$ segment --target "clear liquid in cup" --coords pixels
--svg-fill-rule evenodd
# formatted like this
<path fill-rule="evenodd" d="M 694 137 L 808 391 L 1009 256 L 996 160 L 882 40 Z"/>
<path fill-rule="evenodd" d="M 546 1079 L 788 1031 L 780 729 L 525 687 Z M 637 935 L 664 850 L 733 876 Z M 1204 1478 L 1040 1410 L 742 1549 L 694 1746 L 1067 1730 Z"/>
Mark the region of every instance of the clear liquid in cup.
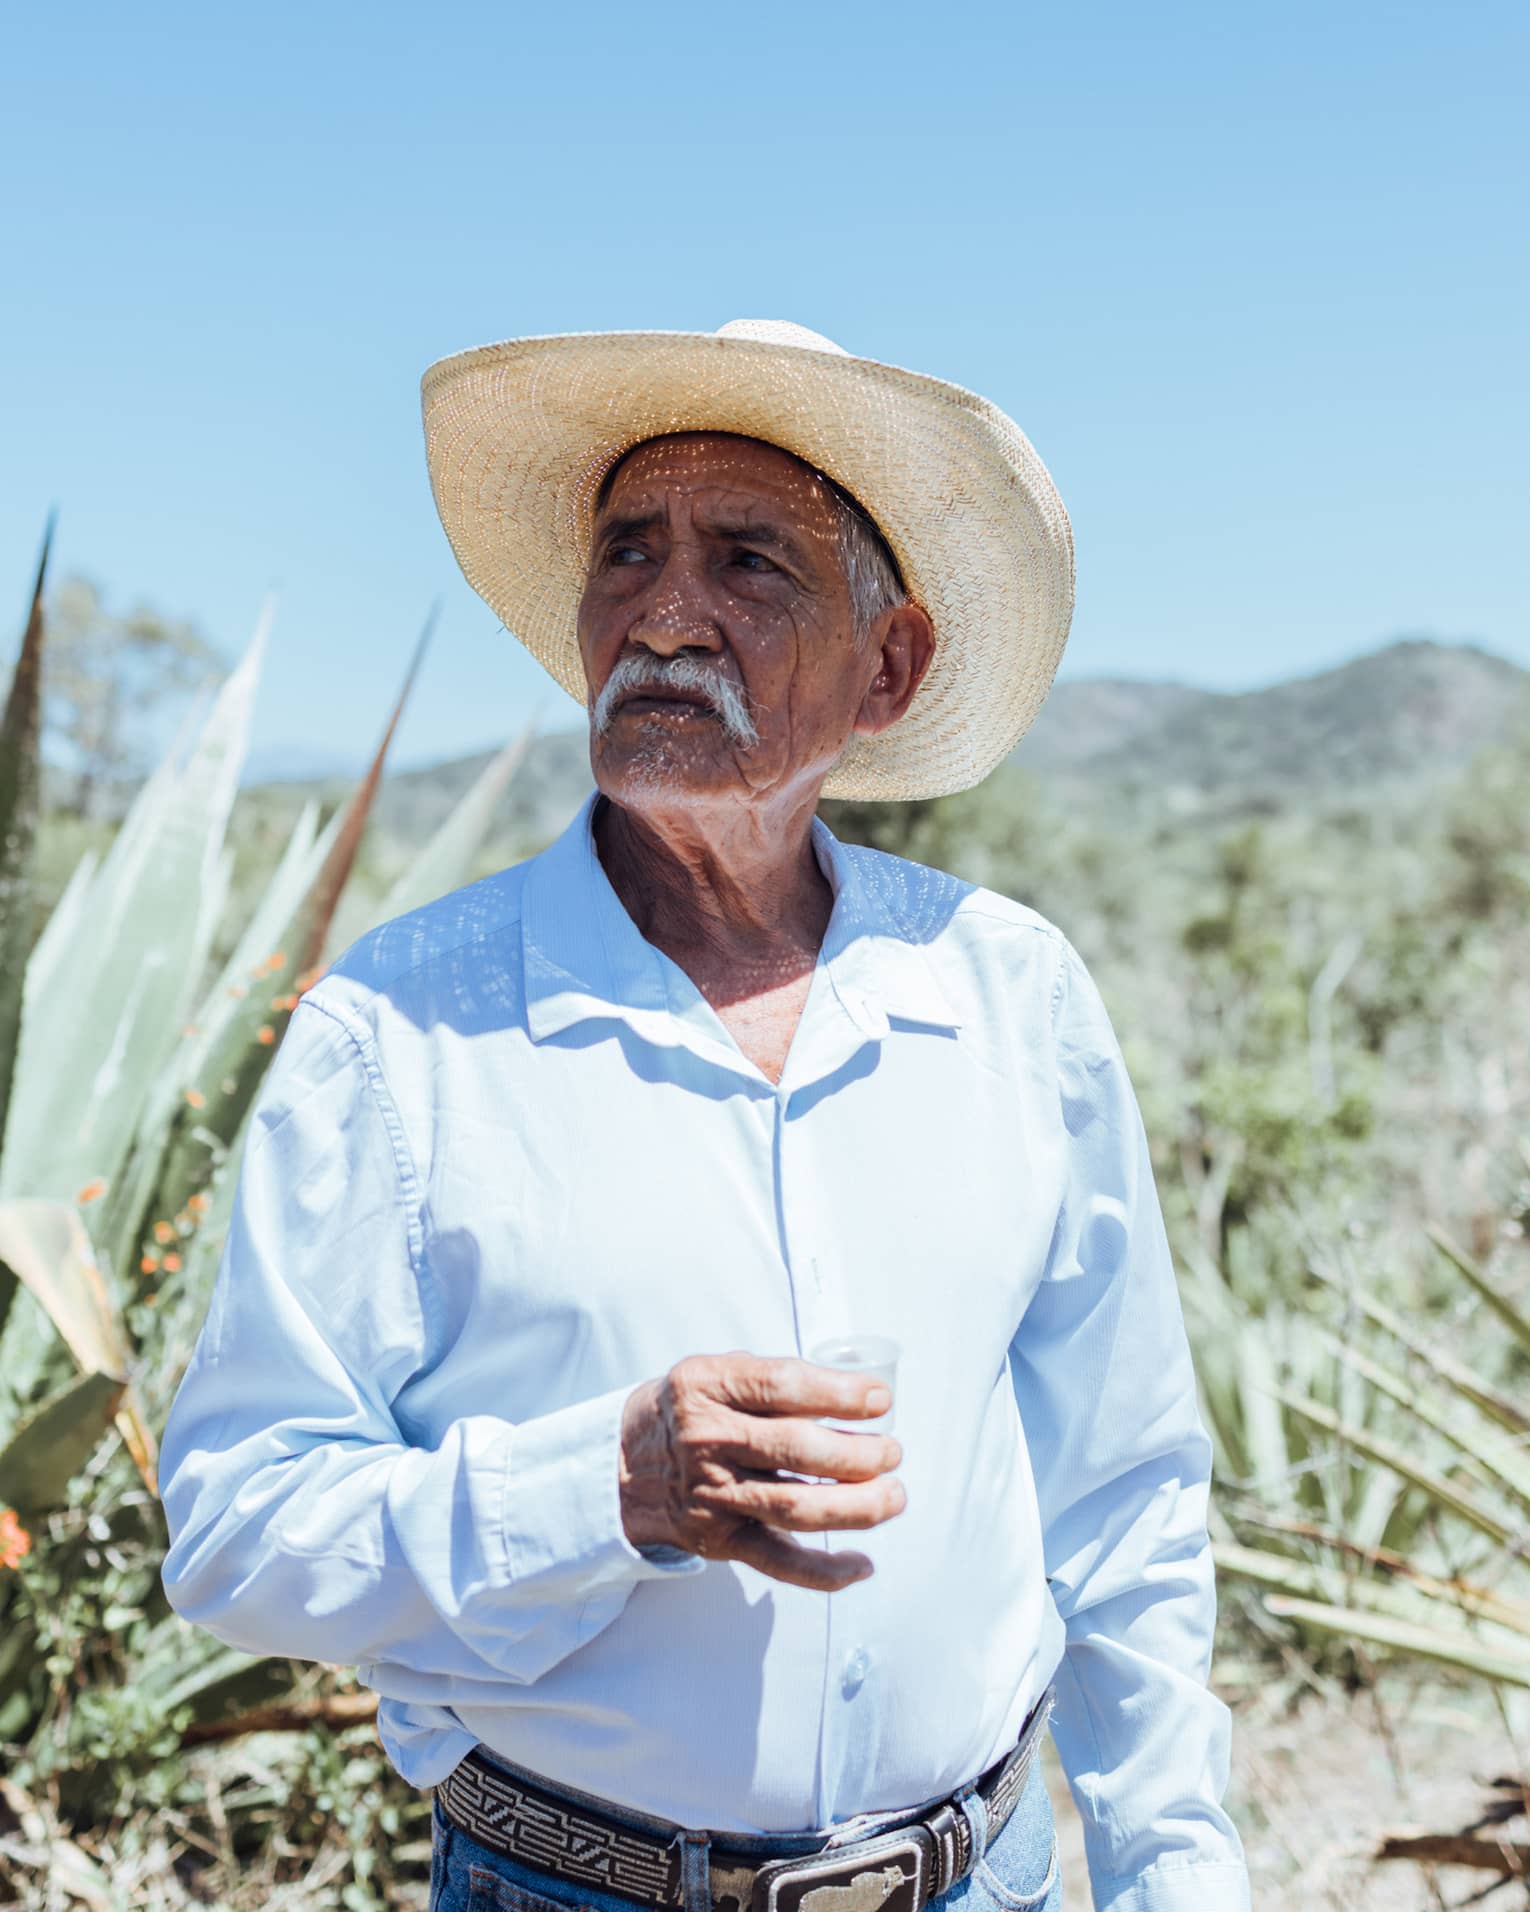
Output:
<path fill-rule="evenodd" d="M 805 1358 L 816 1364 L 835 1368 L 884 1382 L 895 1398 L 884 1414 L 873 1418 L 843 1419 L 830 1416 L 819 1416 L 822 1425 L 849 1432 L 886 1434 L 893 1432 L 896 1401 L 896 1374 L 900 1350 L 898 1343 L 889 1337 L 851 1332 L 820 1341 L 807 1350 Z"/>

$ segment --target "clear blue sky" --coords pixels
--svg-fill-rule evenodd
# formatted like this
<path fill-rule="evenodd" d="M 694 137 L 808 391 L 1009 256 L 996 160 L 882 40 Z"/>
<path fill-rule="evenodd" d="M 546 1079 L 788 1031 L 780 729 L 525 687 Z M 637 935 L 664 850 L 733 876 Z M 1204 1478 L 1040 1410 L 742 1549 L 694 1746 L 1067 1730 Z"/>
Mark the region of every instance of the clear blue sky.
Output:
<path fill-rule="evenodd" d="M 256 734 L 261 751 L 355 757 L 373 735 L 431 599 L 445 601 L 437 643 L 399 747 L 407 762 L 492 743 L 533 713 L 560 723 L 579 716 L 460 580 L 434 513 L 422 459 L 417 379 L 434 357 L 515 334 L 624 328 L 711 329 L 732 316 L 792 317 L 863 353 L 954 379 L 1013 414 L 1051 468 L 1075 524 L 1080 593 L 1063 675 L 1124 674 L 1244 688 L 1346 659 L 1402 632 L 1471 639 L 1530 664 L 1525 78 L 1530 66 L 1530 7 L 1505 4 L 903 5 L 774 0 L 768 5 L 473 4 L 107 7 L 10 9 L 0 65 L 0 577 L 17 624 L 45 508 L 60 505 L 59 564 L 93 574 L 118 606 L 145 599 L 238 650 L 268 589 L 280 599 Z"/>

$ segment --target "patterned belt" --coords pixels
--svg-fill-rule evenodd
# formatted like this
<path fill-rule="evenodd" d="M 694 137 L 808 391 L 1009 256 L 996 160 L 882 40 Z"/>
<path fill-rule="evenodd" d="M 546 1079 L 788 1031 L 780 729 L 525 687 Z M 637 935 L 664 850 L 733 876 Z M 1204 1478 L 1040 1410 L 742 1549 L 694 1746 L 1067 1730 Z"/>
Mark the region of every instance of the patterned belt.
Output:
<path fill-rule="evenodd" d="M 435 1790 L 445 1818 L 480 1844 L 537 1870 L 666 1912 L 683 1906 L 681 1827 L 665 1837 L 600 1812 L 586 1794 L 575 1805 L 568 1795 L 511 1773 L 474 1750 Z M 760 1860 L 726 1849 L 726 1832 L 710 1836 L 711 1899 L 716 1912 L 918 1912 L 967 1874 L 973 1858 L 968 1818 L 953 1794 L 902 1826 L 800 1856 Z M 996 1838 L 1021 1796 L 1056 1695 L 1049 1685 L 1027 1719 L 1014 1748 L 979 1778 L 973 1790 L 987 1812 L 987 1843 Z"/>

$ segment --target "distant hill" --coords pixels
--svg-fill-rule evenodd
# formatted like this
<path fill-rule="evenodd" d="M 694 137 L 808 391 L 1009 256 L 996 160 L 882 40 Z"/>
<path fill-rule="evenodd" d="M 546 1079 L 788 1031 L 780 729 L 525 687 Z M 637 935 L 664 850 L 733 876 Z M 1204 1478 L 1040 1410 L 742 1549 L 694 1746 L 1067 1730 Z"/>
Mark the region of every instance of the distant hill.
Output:
<path fill-rule="evenodd" d="M 1359 788 L 1434 780 L 1455 773 L 1478 750 L 1499 736 L 1518 711 L 1530 714 L 1530 671 L 1475 646 L 1404 638 L 1337 668 L 1249 692 L 1219 693 L 1161 684 L 1133 686 L 1107 681 L 1056 686 L 1034 727 L 1013 755 L 1039 774 L 1202 800 L 1350 796 Z M 1070 747 L 1064 754 L 1044 728 L 1050 717 L 1068 726 Z"/>
<path fill-rule="evenodd" d="M 1123 749 L 1131 739 L 1183 718 L 1203 705 L 1221 702 L 1218 693 L 1168 681 L 1101 679 L 1065 679 L 1054 683 L 1039 714 L 1011 757 L 1040 776 L 1086 768 Z"/>
<path fill-rule="evenodd" d="M 1242 693 L 1217 692 L 1173 682 L 1108 678 L 1060 680 L 1011 758 L 1074 802 L 1154 802 L 1178 809 L 1233 810 L 1349 798 L 1359 789 L 1406 784 L 1416 787 L 1453 774 L 1522 710 L 1530 717 L 1530 671 L 1475 646 L 1405 638 L 1334 669 Z M 586 736 L 574 730 L 539 736 L 506 798 L 502 834 L 521 846 L 546 842 L 562 828 L 590 787 Z M 375 821 L 390 835 L 413 841 L 428 837 L 489 759 L 483 754 L 390 774 L 378 796 Z M 264 807 L 295 808 L 309 794 L 336 801 L 349 787 L 343 778 L 248 785 L 246 795 Z"/>

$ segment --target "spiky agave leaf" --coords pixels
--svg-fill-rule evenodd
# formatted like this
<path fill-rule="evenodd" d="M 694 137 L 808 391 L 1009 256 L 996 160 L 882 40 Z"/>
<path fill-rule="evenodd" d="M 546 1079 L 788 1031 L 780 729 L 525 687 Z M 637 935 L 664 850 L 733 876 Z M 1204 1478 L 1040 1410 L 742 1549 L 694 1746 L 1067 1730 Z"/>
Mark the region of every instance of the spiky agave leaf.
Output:
<path fill-rule="evenodd" d="M 97 1372 L 82 1374 L 32 1412 L 14 1431 L 0 1451 L 0 1499 L 25 1517 L 64 1506 L 70 1481 L 82 1470 L 119 1413 L 126 1385 L 121 1378 Z"/>
<path fill-rule="evenodd" d="M 125 1388 L 116 1416 L 119 1431 L 149 1490 L 157 1493 L 155 1444 L 130 1383 L 127 1336 L 109 1297 L 87 1233 L 75 1208 L 63 1203 L 25 1200 L 0 1203 L 0 1256 L 34 1297 L 84 1373 L 106 1375 Z"/>
<path fill-rule="evenodd" d="M 1437 1249 L 1468 1282 L 1505 1325 L 1523 1349 L 1530 1353 L 1530 1321 L 1488 1278 L 1472 1259 L 1437 1226 L 1431 1224 L 1425 1231 Z"/>
<path fill-rule="evenodd" d="M 1336 1355 L 1372 1385 L 1475 1462 L 1524 1507 L 1530 1508 L 1530 1475 L 1521 1464 L 1520 1453 L 1500 1442 L 1487 1440 L 1478 1429 L 1457 1428 L 1447 1413 L 1414 1385 L 1325 1329 L 1320 1331 L 1331 1344 Z"/>
<path fill-rule="evenodd" d="M 124 1270 L 131 1284 L 136 1260 L 143 1255 L 141 1239 L 159 1216 L 159 1190 L 178 1113 L 206 1106 L 196 1083 L 226 1079 L 227 1071 L 216 1069 L 216 1058 L 226 1051 L 261 1066 L 271 1053 L 258 1036 L 271 1010 L 271 1000 L 290 986 L 275 973 L 289 967 L 283 951 L 302 900 L 314 884 L 339 823 L 338 815 L 323 839 L 317 835 L 317 806 L 310 803 L 303 808 L 245 932 L 183 1032 L 181 1045 L 171 1065 L 161 1072 L 146 1103 L 129 1161 L 111 1190 L 93 1231 L 116 1269 Z M 173 1213 L 176 1236 L 189 1236 L 205 1205 L 206 1189 L 192 1188 Z M 200 1124 L 210 1174 L 221 1165 L 225 1143 L 215 1129 Z M 162 1264 L 165 1244 L 156 1244 L 154 1260 Z M 144 1278 L 159 1270 L 141 1268 Z"/>
<path fill-rule="evenodd" d="M 1530 1651 L 1493 1645 L 1463 1631 L 1453 1631 L 1439 1624 L 1415 1623 L 1353 1607 L 1342 1607 L 1272 1592 L 1265 1603 L 1270 1612 L 1340 1636 L 1390 1648 L 1416 1658 L 1424 1658 L 1504 1684 L 1530 1688 Z"/>
<path fill-rule="evenodd" d="M 140 1284 L 154 1283 L 168 1253 L 179 1259 L 210 1197 L 211 1184 L 226 1158 L 300 995 L 315 979 L 334 912 L 349 875 L 381 780 L 387 754 L 412 689 L 433 629 L 433 619 L 424 628 L 373 761 L 345 807 L 333 820 L 315 849 L 316 863 L 292 908 L 279 944 L 244 979 L 228 985 L 222 1003 L 206 1006 L 217 1034 L 191 1051 L 196 1073 L 182 1084 L 159 1148 L 157 1173 L 141 1183 L 150 1192 L 126 1224 L 127 1259 L 137 1267 Z"/>
<path fill-rule="evenodd" d="M 150 1085 L 173 1051 L 191 993 L 200 981 L 214 924 L 203 900 L 221 877 L 224 833 L 245 751 L 267 622 L 264 618 L 244 659 L 223 686 L 184 766 L 168 756 L 145 785 L 90 885 L 83 909 L 90 934 L 77 936 L 45 970 L 46 986 L 29 991 L 4 1152 L 0 1159 L 0 1195 L 66 1198 L 91 1181 L 114 1181 L 134 1135 Z"/>
<path fill-rule="evenodd" d="M 143 1371 L 142 1388 L 153 1426 L 163 1425 L 204 1322 L 232 1218 L 238 1179 L 231 1168 L 240 1158 L 254 1110 L 249 1110 L 229 1149 L 229 1160 L 215 1177 L 206 1202 L 197 1204 L 197 1231 L 185 1242 L 178 1269 L 161 1266 L 155 1277 L 159 1286 L 152 1293 L 155 1318 L 154 1360 Z"/>
<path fill-rule="evenodd" d="M 209 1634 L 172 1614 L 156 1624 L 145 1639 L 132 1668 L 133 1687 L 163 1715 L 188 1707 L 194 1720 L 206 1721 L 284 1697 L 300 1677 L 301 1668 L 289 1660 L 254 1655 L 218 1642 Z"/>
<path fill-rule="evenodd" d="M 1223 1541 L 1213 1541 L 1212 1550 L 1218 1573 L 1247 1579 L 1297 1598 L 1326 1599 L 1336 1579 L 1343 1579 L 1348 1600 L 1371 1611 L 1388 1612 L 1396 1617 L 1426 1623 L 1447 1607 L 1453 1615 L 1484 1619 L 1530 1641 L 1530 1606 L 1469 1583 L 1444 1581 L 1407 1561 L 1396 1562 L 1387 1580 L 1282 1554 Z M 1338 1537 L 1327 1536 L 1326 1545 L 1338 1549 Z"/>
<path fill-rule="evenodd" d="M 507 790 L 524 761 L 534 736 L 534 727 L 528 724 L 519 736 L 504 746 L 490 761 L 430 839 L 392 886 L 377 917 L 379 922 L 401 915 L 453 890 L 468 880 L 473 860 L 488 831 Z"/>
<path fill-rule="evenodd" d="M 1341 1418 L 1330 1409 L 1313 1400 L 1281 1387 L 1275 1391 L 1298 1415 L 1344 1441 L 1350 1447 L 1423 1489 L 1430 1497 L 1501 1545 L 1508 1539 L 1511 1529 L 1504 1518 L 1466 1493 L 1445 1476 L 1425 1467 L 1401 1446 Z"/>
<path fill-rule="evenodd" d="M 45 990 L 55 966 L 81 932 L 85 921 L 88 892 L 100 859 L 96 850 L 87 848 L 78 859 L 61 895 L 49 914 L 28 960 L 27 973 L 29 987 L 36 993 Z"/>
<path fill-rule="evenodd" d="M 0 1137 L 4 1136 L 18 1050 L 24 980 L 31 927 L 31 874 L 40 803 L 41 681 L 44 634 L 43 593 L 54 526 L 51 516 L 45 531 L 29 614 L 0 726 Z"/>
<path fill-rule="evenodd" d="M 1318 1267 L 1309 1271 L 1350 1298 L 1374 1322 L 1427 1364 L 1436 1376 L 1512 1433 L 1530 1433 L 1530 1410 L 1485 1381 L 1476 1371 L 1430 1345 L 1396 1313 L 1368 1291 L 1362 1288 L 1346 1289 Z"/>

